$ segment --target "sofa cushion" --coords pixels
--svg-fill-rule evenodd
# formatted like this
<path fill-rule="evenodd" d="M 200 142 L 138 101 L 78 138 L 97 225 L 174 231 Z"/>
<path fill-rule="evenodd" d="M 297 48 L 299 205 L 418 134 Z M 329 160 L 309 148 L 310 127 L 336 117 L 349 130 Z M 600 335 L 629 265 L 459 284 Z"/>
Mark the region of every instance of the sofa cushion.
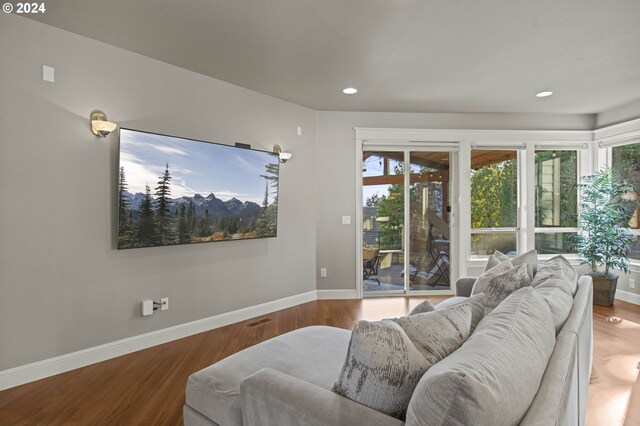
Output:
<path fill-rule="evenodd" d="M 534 249 L 528 252 L 522 254 L 515 257 L 511 258 L 497 250 L 489 257 L 487 264 L 485 267 L 485 272 L 492 268 L 498 264 L 506 260 L 511 260 L 513 266 L 517 266 L 521 264 L 531 264 L 531 278 L 536 275 L 538 263 L 537 256 L 537 250 Z"/>
<path fill-rule="evenodd" d="M 266 367 L 274 369 L 329 390 L 340 371 L 348 345 L 351 333 L 347 330 L 323 326 L 315 326 L 302 328 L 276 337 L 241 351 L 224 359 L 209 367 L 192 374 L 189 378 L 186 390 L 186 404 L 218 424 L 225 425 L 242 425 L 242 419 L 240 393 L 240 385 L 243 379 Z"/>
<path fill-rule="evenodd" d="M 577 361 L 577 338 L 573 333 L 561 332 L 557 337 L 553 353 L 548 364 L 539 389 L 520 426 L 550 426 L 583 425 L 578 419 L 579 410 L 578 405 L 578 378 L 576 365 Z"/>
<path fill-rule="evenodd" d="M 558 255 L 539 265 L 538 271 L 531 283 L 532 287 L 562 287 L 572 298 L 575 294 L 577 289 L 577 281 L 578 275 L 575 269 L 567 259 L 563 255 Z"/>
<path fill-rule="evenodd" d="M 422 376 L 430 367 L 457 349 L 469 337 L 471 318 L 471 305 L 463 303 L 438 311 L 423 313 L 395 319 L 387 319 L 375 322 L 359 321 L 354 328 L 343 368 L 332 390 L 347 398 L 381 412 L 403 420 L 415 387 Z"/>
<path fill-rule="evenodd" d="M 422 302 L 410 311 L 409 316 L 421 313 L 424 313 L 434 311 L 435 309 L 434 307 L 429 300 L 425 300 Z"/>
<path fill-rule="evenodd" d="M 407 415 L 407 425 L 443 426 L 490 425 L 496 426 L 517 424 L 522 420 L 537 392 L 555 344 L 554 326 L 546 302 L 529 286 L 510 294 L 501 304 L 482 320 L 475 331 L 458 350 L 429 369 L 419 382 L 409 405 Z"/>
<path fill-rule="evenodd" d="M 527 264 L 523 264 L 508 269 L 509 261 L 505 261 L 481 275 L 476 282 L 472 290 L 472 295 L 480 293 L 484 293 L 486 297 L 485 302 L 485 315 L 497 307 L 504 299 L 515 291 L 523 287 L 530 285 L 530 277 L 529 273 L 531 266 Z"/>
<path fill-rule="evenodd" d="M 562 286 L 556 286 L 547 285 L 543 286 L 539 286 L 534 289 L 536 293 L 537 293 L 544 298 L 548 305 L 553 319 L 556 334 L 558 334 L 568 317 L 573 305 L 573 298 L 564 290 Z"/>
<path fill-rule="evenodd" d="M 469 297 L 452 297 L 441 302 L 434 308 L 437 310 L 441 310 L 459 303 L 470 303 L 472 310 L 472 315 L 470 333 L 473 333 L 478 324 L 483 318 L 485 314 L 485 303 L 486 297 L 484 293 L 480 293 Z"/>

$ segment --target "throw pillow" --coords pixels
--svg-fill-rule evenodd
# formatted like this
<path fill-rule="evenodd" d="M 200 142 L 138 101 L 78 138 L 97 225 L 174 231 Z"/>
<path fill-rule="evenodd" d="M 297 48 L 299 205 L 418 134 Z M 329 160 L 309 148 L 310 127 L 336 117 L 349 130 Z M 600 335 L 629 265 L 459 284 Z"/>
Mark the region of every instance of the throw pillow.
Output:
<path fill-rule="evenodd" d="M 492 268 L 496 266 L 500 263 L 507 260 L 510 260 L 510 258 L 501 252 L 497 250 L 491 255 L 490 255 L 486 266 L 485 267 L 484 272 L 485 272 Z"/>
<path fill-rule="evenodd" d="M 359 321 L 354 328 L 349 345 L 346 359 L 339 376 L 331 390 L 349 399 L 396 418 L 404 419 L 407 407 L 417 384 L 425 371 L 458 348 L 469 336 L 471 317 L 471 306 L 467 304 L 460 304 L 447 309 L 394 319 L 387 319 L 375 322 Z"/>
<path fill-rule="evenodd" d="M 460 303 L 467 303 L 471 305 L 472 311 L 472 318 L 471 322 L 470 333 L 473 333 L 477 325 L 483 318 L 485 314 L 485 293 L 479 293 L 469 297 L 454 297 L 444 300 L 435 307 L 436 310 L 441 310 Z"/>
<path fill-rule="evenodd" d="M 526 286 L 530 285 L 531 280 L 528 271 L 531 267 L 525 264 L 513 267 L 505 271 L 494 274 L 489 273 L 507 262 L 504 262 L 479 277 L 472 290 L 472 294 L 485 293 L 486 298 L 485 303 L 485 316 L 494 309 L 508 296 L 515 291 Z"/>
<path fill-rule="evenodd" d="M 501 252 L 496 250 L 489 258 L 486 266 L 485 267 L 485 272 L 489 270 L 505 260 L 509 260 L 512 262 L 513 266 L 517 266 L 521 264 L 527 264 L 531 265 L 531 272 L 530 277 L 532 280 L 537 271 L 538 262 L 537 257 L 537 252 L 535 249 L 517 256 L 513 258 L 510 258 Z"/>
<path fill-rule="evenodd" d="M 433 306 L 429 300 L 425 300 L 422 302 L 414 308 L 412 309 L 408 315 L 411 316 L 416 314 L 430 312 L 435 310 L 434 306 Z"/>
<path fill-rule="evenodd" d="M 535 249 L 517 256 L 512 259 L 511 260 L 514 266 L 517 266 L 523 264 L 527 264 L 531 265 L 532 271 L 531 279 L 537 272 L 538 261 L 537 256 L 537 251 Z"/>
<path fill-rule="evenodd" d="M 477 278 L 471 291 L 471 296 L 480 292 L 477 289 L 480 282 L 480 287 L 484 287 L 486 285 L 484 282 L 493 276 L 507 271 L 514 267 L 509 258 L 484 272 Z"/>

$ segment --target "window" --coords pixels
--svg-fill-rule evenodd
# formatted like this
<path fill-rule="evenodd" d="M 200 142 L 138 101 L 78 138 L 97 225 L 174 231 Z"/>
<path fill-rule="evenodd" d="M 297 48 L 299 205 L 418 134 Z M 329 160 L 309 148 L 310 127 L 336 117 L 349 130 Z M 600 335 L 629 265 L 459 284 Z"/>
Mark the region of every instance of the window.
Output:
<path fill-rule="evenodd" d="M 517 251 L 518 209 L 518 175 L 517 150 L 485 150 L 473 149 L 471 155 L 471 255 L 483 255 L 492 254 L 496 249 L 508 255 L 515 255 Z"/>
<path fill-rule="evenodd" d="M 577 151 L 537 150 L 535 154 L 535 243 L 535 247 L 539 254 L 562 254 L 575 252 L 572 249 L 571 237 L 577 232 Z"/>
<path fill-rule="evenodd" d="M 384 152 L 380 153 L 365 151 L 363 155 L 363 242 L 368 247 L 378 248 L 382 250 L 398 250 L 402 248 L 402 230 L 404 223 L 404 171 L 403 152 Z"/>
<path fill-rule="evenodd" d="M 640 142 L 634 144 L 626 145 L 612 148 L 612 166 L 613 170 L 619 173 L 621 177 L 636 187 L 636 191 L 640 191 Z M 629 258 L 633 260 L 640 260 L 640 209 L 636 209 L 629 225 L 636 236 L 636 241 L 632 243 Z M 636 193 L 629 196 L 633 199 L 637 199 L 640 194 Z"/>

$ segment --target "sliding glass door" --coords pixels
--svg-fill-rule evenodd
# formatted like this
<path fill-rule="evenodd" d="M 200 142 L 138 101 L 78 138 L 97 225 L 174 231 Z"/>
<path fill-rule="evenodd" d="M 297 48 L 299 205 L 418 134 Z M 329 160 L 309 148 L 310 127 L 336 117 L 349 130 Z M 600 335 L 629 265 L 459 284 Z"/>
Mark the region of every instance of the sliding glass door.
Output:
<path fill-rule="evenodd" d="M 404 293 L 403 265 L 404 195 L 404 153 L 400 151 L 379 152 L 366 150 L 363 154 L 363 221 L 362 225 L 363 257 L 363 289 L 364 293 L 384 291 Z"/>
<path fill-rule="evenodd" d="M 409 291 L 423 290 L 450 289 L 451 252 L 450 247 L 450 181 L 449 176 L 450 152 L 424 152 L 410 152 L 410 175 L 409 232 Z"/>
<path fill-rule="evenodd" d="M 387 150 L 377 147 L 368 151 L 365 146 L 362 159 L 362 263 L 363 295 L 405 294 L 418 291 L 451 290 L 451 258 L 450 235 L 451 212 L 450 195 L 451 191 L 450 176 L 451 152 L 422 150 Z"/>

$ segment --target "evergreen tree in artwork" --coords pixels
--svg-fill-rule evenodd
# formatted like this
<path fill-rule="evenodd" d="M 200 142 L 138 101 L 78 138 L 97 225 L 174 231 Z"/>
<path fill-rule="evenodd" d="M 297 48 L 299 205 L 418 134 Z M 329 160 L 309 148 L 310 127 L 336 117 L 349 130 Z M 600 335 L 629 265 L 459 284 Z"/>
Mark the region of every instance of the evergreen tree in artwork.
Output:
<path fill-rule="evenodd" d="M 137 246 L 143 247 L 157 245 L 158 239 L 156 229 L 156 222 L 154 212 L 154 203 L 151 197 L 150 188 L 147 184 L 145 187 L 145 194 L 140 204 L 138 221 L 137 224 Z"/>
<path fill-rule="evenodd" d="M 171 204 L 170 193 L 170 185 L 171 177 L 169 171 L 169 167 L 167 162 L 164 174 L 159 178 L 158 185 L 155 189 L 156 202 L 155 207 L 155 213 L 158 230 L 157 235 L 159 245 L 175 244 L 175 235 L 173 222 L 170 209 Z"/>
<path fill-rule="evenodd" d="M 266 175 L 261 175 L 265 180 L 265 194 L 262 206 L 262 210 L 256 221 L 256 225 L 255 232 L 258 237 L 272 237 L 277 235 L 277 207 L 278 201 L 277 192 L 279 175 L 278 174 L 279 168 L 277 163 L 270 163 L 266 165 Z M 269 204 L 269 187 L 271 182 L 271 188 L 275 188 L 275 195 L 273 203 Z"/>
<path fill-rule="evenodd" d="M 263 200 L 261 211 L 257 219 L 256 218 L 255 229 L 256 235 L 260 237 L 266 236 L 268 231 L 267 214 L 268 205 L 269 185 L 268 180 L 265 183 L 265 194 Z"/>
<path fill-rule="evenodd" d="M 192 200 L 190 198 L 189 203 L 189 205 L 187 211 L 187 223 L 189 227 L 189 230 L 191 235 L 195 235 L 196 234 L 197 226 L 197 217 L 195 207 Z"/>
<path fill-rule="evenodd" d="M 129 207 L 129 201 L 125 194 L 127 191 L 128 187 L 125 176 L 124 167 L 121 167 L 119 174 L 119 189 L 118 193 L 119 197 L 119 220 L 118 243 L 119 248 L 127 248 L 132 246 L 134 238 L 132 228 L 131 213 Z"/>
<path fill-rule="evenodd" d="M 189 223 L 188 222 L 188 218 L 187 209 L 185 203 L 182 203 L 180 206 L 178 216 L 178 241 L 180 244 L 191 243 L 192 237 Z"/>
<path fill-rule="evenodd" d="M 198 229 L 198 236 L 203 237 L 207 237 L 211 235 L 211 228 L 210 223 L 209 210 L 205 208 L 205 211 L 202 217 L 199 222 Z"/>

